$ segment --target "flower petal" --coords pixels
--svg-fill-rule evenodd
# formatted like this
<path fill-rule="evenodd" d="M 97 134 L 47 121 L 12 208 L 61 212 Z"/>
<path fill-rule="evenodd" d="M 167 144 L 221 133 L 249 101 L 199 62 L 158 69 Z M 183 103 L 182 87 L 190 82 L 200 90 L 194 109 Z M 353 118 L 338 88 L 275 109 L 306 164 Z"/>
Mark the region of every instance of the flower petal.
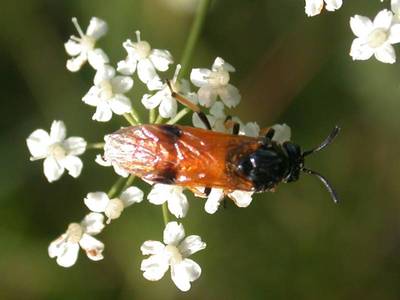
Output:
<path fill-rule="evenodd" d="M 113 165 L 112 164 L 110 161 L 103 159 L 103 156 L 99 154 L 97 156 L 96 154 L 95 162 L 100 165 L 105 167 L 109 167 Z"/>
<path fill-rule="evenodd" d="M 91 193 L 88 193 L 84 201 L 85 204 L 91 211 L 101 213 L 99 212 L 104 212 L 106 207 L 110 200 L 106 193 L 102 192 L 95 192 Z"/>
<path fill-rule="evenodd" d="M 85 233 L 84 233 L 79 243 L 82 248 L 86 253 L 89 259 L 96 261 L 102 260 L 104 258 L 102 254 L 102 253 L 104 249 L 104 244 L 90 235 Z"/>
<path fill-rule="evenodd" d="M 199 278 L 201 274 L 201 268 L 197 263 L 190 259 L 185 259 L 177 264 L 171 265 L 171 277 L 176 286 L 181 290 L 185 292 L 189 290 L 191 286 L 190 282 L 191 282 Z"/>
<path fill-rule="evenodd" d="M 368 46 L 368 45 L 364 39 L 360 38 L 355 38 L 351 46 L 350 52 L 350 56 L 351 56 L 353 60 L 368 60 L 374 53 L 374 49 Z"/>
<path fill-rule="evenodd" d="M 391 0 L 391 10 L 393 11 L 394 15 L 400 15 L 400 0 Z"/>
<path fill-rule="evenodd" d="M 235 203 L 238 207 L 245 207 L 249 206 L 252 200 L 252 196 L 254 192 L 241 191 L 237 190 L 233 192 L 228 194 L 228 195 Z"/>
<path fill-rule="evenodd" d="M 65 244 L 67 243 L 67 239 L 68 237 L 66 233 L 64 233 L 55 240 L 51 242 L 48 248 L 48 253 L 50 258 L 53 258 L 58 256 L 62 254 L 64 250 Z"/>
<path fill-rule="evenodd" d="M 205 69 L 196 68 L 191 70 L 190 79 L 193 84 L 198 87 L 202 87 L 209 84 L 209 78 L 211 74 L 211 70 Z"/>
<path fill-rule="evenodd" d="M 152 80 L 159 75 L 156 74 L 156 71 L 150 59 L 142 59 L 138 62 L 137 67 L 137 73 L 139 77 L 140 80 L 144 83 L 146 83 L 151 80 Z"/>
<path fill-rule="evenodd" d="M 354 16 L 350 18 L 350 26 L 354 34 L 358 37 L 366 37 L 373 29 L 373 25 L 372 21 L 368 18 L 363 16 L 357 15 Z"/>
<path fill-rule="evenodd" d="M 98 48 L 88 52 L 87 56 L 89 64 L 96 70 L 100 69 L 101 68 L 106 64 L 109 63 L 109 59 L 106 53 L 101 49 Z"/>
<path fill-rule="evenodd" d="M 212 70 L 215 71 L 223 70 L 224 71 L 231 72 L 235 72 L 235 68 L 231 65 L 223 60 L 221 57 L 217 57 L 214 62 L 212 66 Z"/>
<path fill-rule="evenodd" d="M 153 109 L 157 107 L 161 102 L 163 99 L 165 95 L 166 94 L 162 91 L 160 91 L 152 95 L 148 94 L 144 94 L 141 101 L 145 108 L 148 109 Z"/>
<path fill-rule="evenodd" d="M 154 49 L 150 52 L 149 58 L 153 64 L 156 69 L 163 72 L 168 70 L 169 66 L 169 65 L 173 63 L 173 58 L 171 54 L 168 50 Z"/>
<path fill-rule="evenodd" d="M 177 246 L 184 237 L 185 236 L 185 232 L 182 224 L 176 223 L 178 222 L 172 221 L 174 222 L 169 222 L 166 226 L 163 233 L 163 240 L 165 244 L 169 245 L 173 245 Z"/>
<path fill-rule="evenodd" d="M 57 264 L 61 266 L 66 268 L 70 267 L 75 264 L 76 261 L 78 256 L 79 248 L 79 243 L 66 242 L 61 245 L 60 246 L 59 253 L 56 260 Z"/>
<path fill-rule="evenodd" d="M 64 172 L 64 168 L 55 158 L 51 156 L 52 157 L 47 157 L 44 161 L 44 166 L 43 164 L 44 170 L 44 174 L 49 182 L 53 182 L 59 179 L 63 173 Z"/>
<path fill-rule="evenodd" d="M 58 121 L 56 120 L 52 122 L 52 123 L 50 131 L 50 139 L 52 143 L 56 143 L 61 142 L 65 139 L 66 135 L 66 129 L 65 125 L 63 121 Z"/>
<path fill-rule="evenodd" d="M 177 101 L 173 98 L 170 96 L 166 97 L 161 101 L 159 108 L 159 113 L 161 117 L 166 118 L 174 118 L 177 113 Z"/>
<path fill-rule="evenodd" d="M 310 17 L 317 15 L 321 12 L 324 3 L 323 0 L 306 0 L 305 3 L 305 13 Z"/>
<path fill-rule="evenodd" d="M 288 125 L 284 124 L 276 124 L 271 128 L 275 130 L 272 140 L 278 143 L 282 144 L 285 142 L 290 141 L 291 137 L 291 129 Z"/>
<path fill-rule="evenodd" d="M 189 204 L 186 195 L 183 194 L 183 190 L 181 188 L 179 189 L 175 189 L 175 191 L 168 196 L 168 208 L 169 210 L 174 216 L 178 218 L 182 218 L 186 216 L 189 206 Z"/>
<path fill-rule="evenodd" d="M 164 255 L 152 255 L 148 258 L 143 260 L 141 264 L 141 271 L 144 271 L 143 275 L 147 280 L 154 281 L 160 280 L 164 275 L 168 269 L 169 267 L 168 261 L 168 257 Z"/>
<path fill-rule="evenodd" d="M 105 226 L 104 223 L 104 215 L 99 213 L 92 212 L 92 213 L 87 214 L 81 223 L 81 225 L 84 229 L 85 232 L 91 235 L 93 235 L 97 234 L 101 232 Z"/>
<path fill-rule="evenodd" d="M 325 8 L 326 10 L 330 11 L 334 11 L 338 9 L 342 6 L 343 2 L 342 0 L 325 0 L 326 5 Z"/>
<path fill-rule="evenodd" d="M 196 235 L 190 235 L 183 240 L 178 247 L 179 250 L 184 257 L 188 257 L 193 254 L 197 252 L 206 248 L 206 243 L 202 241 L 200 236 Z"/>
<path fill-rule="evenodd" d="M 259 125 L 255 122 L 248 122 L 246 125 L 242 126 L 240 131 L 239 134 L 241 134 L 252 137 L 258 137 L 259 135 L 260 129 Z"/>
<path fill-rule="evenodd" d="M 211 106 L 210 110 L 210 114 L 216 117 L 217 118 L 226 118 L 226 116 L 224 110 L 225 106 L 224 105 L 221 101 L 217 101 Z"/>
<path fill-rule="evenodd" d="M 64 45 L 66 51 L 70 56 L 74 56 L 79 55 L 82 50 L 82 48 L 81 44 L 72 39 L 69 39 Z"/>
<path fill-rule="evenodd" d="M 143 255 L 148 255 L 161 254 L 163 251 L 165 247 L 166 246 L 162 243 L 158 241 L 148 240 L 149 241 L 145 241 L 140 248 Z"/>
<path fill-rule="evenodd" d="M 392 64 L 396 62 L 396 56 L 395 51 L 393 46 L 389 44 L 386 44 L 382 46 L 375 50 L 375 55 L 376 59 L 384 63 L 387 63 Z"/>
<path fill-rule="evenodd" d="M 102 65 L 97 71 L 94 78 L 94 83 L 95 85 L 99 85 L 104 81 L 108 81 L 115 77 L 115 69 L 112 67 L 108 65 Z"/>
<path fill-rule="evenodd" d="M 123 202 L 125 208 L 133 204 L 134 203 L 138 203 L 142 202 L 144 195 L 143 191 L 142 191 L 138 188 L 134 186 L 127 188 L 119 197 L 122 202 Z"/>
<path fill-rule="evenodd" d="M 92 117 L 92 119 L 100 122 L 105 122 L 109 121 L 112 117 L 112 111 L 109 104 L 108 105 L 107 101 L 102 101 L 98 103 L 95 114 Z"/>
<path fill-rule="evenodd" d="M 199 88 L 198 92 L 199 104 L 205 107 L 209 107 L 213 104 L 215 103 L 217 96 L 217 90 L 214 88 L 206 85 Z"/>
<path fill-rule="evenodd" d="M 127 58 L 127 59 L 119 61 L 117 65 L 117 71 L 124 75 L 131 75 L 135 72 L 137 64 L 137 60 Z"/>
<path fill-rule="evenodd" d="M 80 155 L 84 153 L 86 149 L 87 143 L 83 138 L 79 137 L 70 137 L 66 139 L 63 144 L 66 150 L 69 155 Z"/>
<path fill-rule="evenodd" d="M 86 31 L 86 35 L 90 36 L 97 40 L 98 39 L 107 33 L 108 28 L 107 23 L 103 20 L 96 17 L 92 17 L 90 21 L 89 25 Z"/>
<path fill-rule="evenodd" d="M 373 24 L 375 28 L 380 28 L 384 29 L 389 30 L 390 27 L 392 23 L 393 13 L 390 11 L 386 9 L 384 9 L 379 12 L 374 19 Z"/>
<path fill-rule="evenodd" d="M 100 96 L 101 92 L 101 90 L 96 86 L 92 86 L 82 99 L 83 102 L 91 106 L 97 106 L 101 100 Z"/>
<path fill-rule="evenodd" d="M 28 148 L 32 156 L 31 160 L 32 159 L 40 159 L 45 158 L 48 154 L 48 149 L 50 142 L 50 137 L 48 133 L 44 130 L 42 129 L 36 129 L 26 140 Z"/>
<path fill-rule="evenodd" d="M 128 76 L 117 76 L 111 79 L 111 81 L 112 89 L 115 94 L 122 94 L 127 92 L 132 88 L 134 83 L 132 78 Z"/>
<path fill-rule="evenodd" d="M 167 201 L 168 195 L 170 192 L 170 188 L 172 188 L 168 185 L 160 184 L 155 184 L 150 192 L 147 197 L 150 203 L 158 205 L 160 205 Z"/>
<path fill-rule="evenodd" d="M 76 72 L 80 70 L 82 66 L 87 60 L 87 56 L 86 52 L 81 52 L 79 55 L 68 60 L 67 59 L 66 67 L 69 71 L 74 72 Z"/>
<path fill-rule="evenodd" d="M 400 24 L 396 24 L 392 26 L 391 26 L 389 34 L 388 42 L 391 44 L 393 44 L 400 43 Z"/>
<path fill-rule="evenodd" d="M 80 174 L 82 170 L 83 164 L 80 158 L 77 157 L 72 155 L 69 155 L 59 161 L 61 162 L 60 163 L 64 168 L 68 170 L 68 174 L 75 178 L 77 178 Z"/>
<path fill-rule="evenodd" d="M 109 100 L 109 104 L 111 109 L 115 114 L 120 115 L 130 112 L 132 109 L 131 103 L 128 97 L 125 96 L 121 94 L 116 94 L 113 98 Z"/>
<path fill-rule="evenodd" d="M 207 129 L 206 125 L 204 123 L 200 118 L 197 113 L 193 113 L 192 116 L 192 122 L 194 127 L 200 128 Z M 207 115 L 207 118 L 212 128 L 214 129 L 215 119 L 215 117 L 211 115 Z"/>
<path fill-rule="evenodd" d="M 222 201 L 225 195 L 223 189 L 213 188 L 212 189 L 209 195 L 205 204 L 205 211 L 210 214 L 214 214 L 217 211 L 221 201 Z"/>
<path fill-rule="evenodd" d="M 219 95 L 224 104 L 229 108 L 230 108 L 234 107 L 238 105 L 241 99 L 241 96 L 238 89 L 232 85 L 228 84 L 224 87 L 219 89 L 218 92 Z"/>

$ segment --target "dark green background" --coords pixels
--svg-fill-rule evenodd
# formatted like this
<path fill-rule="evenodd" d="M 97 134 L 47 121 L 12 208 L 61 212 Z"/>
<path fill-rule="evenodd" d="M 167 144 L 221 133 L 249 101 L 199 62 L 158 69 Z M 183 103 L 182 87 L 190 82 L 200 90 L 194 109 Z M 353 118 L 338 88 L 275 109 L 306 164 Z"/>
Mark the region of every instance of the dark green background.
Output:
<path fill-rule="evenodd" d="M 216 56 L 221 56 L 238 68 L 232 80 L 240 89 L 243 97 L 241 105 L 231 112 L 246 121 L 256 121 L 264 127 L 282 121 L 291 126 L 294 141 L 308 148 L 317 145 L 337 123 L 343 128 L 341 135 L 327 150 L 309 158 L 306 165 L 328 176 L 344 201 L 339 205 L 333 205 L 327 192 L 315 178 L 304 176 L 294 184 L 279 186 L 276 193 L 258 194 L 248 209 L 239 209 L 231 205 L 212 216 L 203 211 L 204 200 L 191 198 L 188 216 L 183 221 L 187 234 L 200 234 L 208 244 L 207 249 L 192 257 L 202 266 L 203 274 L 187 294 L 179 292 L 172 283 L 168 274 L 160 282 L 154 283 L 144 280 L 139 268 L 142 257 L 138 248 L 147 239 L 161 240 L 163 225 L 161 208 L 144 202 L 129 209 L 98 237 L 106 243 L 105 260 L 94 264 L 81 253 L 76 266 L 64 270 L 46 256 L 48 243 L 65 230 L 68 222 L 80 220 L 87 211 L 82 201 L 87 192 L 108 189 L 116 177 L 110 169 L 100 167 L 93 162 L 96 152 L 91 150 L 83 155 L 84 169 L 78 181 L 64 175 L 58 182 L 48 184 L 42 172 L 42 162 L 30 162 L 24 139 L 36 128 L 48 129 L 53 119 L 65 120 L 70 135 L 82 136 L 92 142 L 99 142 L 105 134 L 126 123 L 117 117 L 107 124 L 92 122 L 93 108 L 83 104 L 80 99 L 91 85 L 93 71 L 87 66 L 77 75 L 65 69 L 66 53 L 62 45 L 75 30 L 69 20 L 75 15 L 85 29 L 91 16 L 101 17 L 109 23 L 110 32 L 99 44 L 109 55 L 114 63 L 126 55 L 121 43 L 138 29 L 155 48 L 168 48 L 179 62 L 193 15 L 170 8 L 162 0 L 142 1 L 52 1 L 29 0 L 3 3 L 0 12 L 1 111 L 0 142 L 1 167 L 0 180 L 0 299 L 332 299 L 400 299 L 400 256 L 399 147 L 400 69 L 398 64 L 388 65 L 374 61 L 353 62 L 348 54 L 353 35 L 348 24 L 349 18 L 356 13 L 373 17 L 385 5 L 377 1 L 345 1 L 344 7 L 335 13 L 325 13 L 312 19 L 304 15 L 304 1 L 285 0 L 253 1 L 232 0 L 214 1 L 193 60 L 192 67 L 209 67 Z M 140 97 L 145 89 L 137 79 L 131 95 L 134 104 L 140 107 Z"/>

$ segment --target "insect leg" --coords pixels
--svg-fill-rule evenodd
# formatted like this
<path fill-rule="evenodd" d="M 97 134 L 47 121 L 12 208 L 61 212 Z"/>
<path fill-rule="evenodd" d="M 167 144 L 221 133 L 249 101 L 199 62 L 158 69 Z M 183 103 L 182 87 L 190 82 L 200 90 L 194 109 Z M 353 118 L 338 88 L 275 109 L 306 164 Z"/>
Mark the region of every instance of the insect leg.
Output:
<path fill-rule="evenodd" d="M 225 127 L 228 128 L 232 128 L 232 134 L 234 135 L 238 135 L 240 130 L 240 125 L 239 123 L 232 120 L 232 116 L 227 116 L 225 120 Z"/>
<path fill-rule="evenodd" d="M 179 94 L 174 91 L 169 80 L 165 80 L 171 92 L 171 96 L 177 100 L 177 101 L 186 106 L 195 112 L 199 117 L 205 126 L 208 130 L 212 130 L 210 123 L 206 115 L 201 111 L 200 107 L 195 104 L 188 99 Z"/>

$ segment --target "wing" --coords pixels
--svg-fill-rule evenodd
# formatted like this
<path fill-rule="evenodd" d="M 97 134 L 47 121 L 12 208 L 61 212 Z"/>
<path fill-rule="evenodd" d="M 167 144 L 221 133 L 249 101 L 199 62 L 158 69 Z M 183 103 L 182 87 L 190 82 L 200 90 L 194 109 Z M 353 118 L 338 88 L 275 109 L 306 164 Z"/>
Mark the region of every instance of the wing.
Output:
<path fill-rule="evenodd" d="M 254 186 L 246 179 L 238 176 L 235 172 L 235 161 L 239 160 L 240 156 L 259 147 L 260 139 L 220 133 L 192 127 L 163 125 L 145 125 L 125 128 L 106 137 L 105 158 L 117 164 L 127 171 L 149 181 L 192 187 L 215 187 L 232 190 L 238 189 L 245 190 L 251 190 Z"/>

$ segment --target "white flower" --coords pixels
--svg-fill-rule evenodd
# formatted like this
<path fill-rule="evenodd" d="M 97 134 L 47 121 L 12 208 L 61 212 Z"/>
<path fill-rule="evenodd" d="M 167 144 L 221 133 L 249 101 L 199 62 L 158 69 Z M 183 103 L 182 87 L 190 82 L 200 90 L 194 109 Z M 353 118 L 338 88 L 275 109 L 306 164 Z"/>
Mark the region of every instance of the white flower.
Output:
<path fill-rule="evenodd" d="M 104 227 L 104 215 L 97 213 L 89 213 L 80 224 L 78 223 L 73 223 L 69 224 L 67 231 L 49 245 L 48 252 L 51 258 L 57 257 L 57 264 L 64 267 L 70 267 L 75 264 L 78 256 L 79 248 L 80 247 L 85 251 L 89 259 L 96 261 L 103 259 L 102 253 L 104 249 L 104 244 L 92 236 L 101 232 Z"/>
<path fill-rule="evenodd" d="M 66 169 L 71 176 L 75 178 L 80 175 L 83 165 L 81 160 L 76 156 L 85 153 L 87 143 L 82 137 L 70 137 L 66 139 L 66 129 L 65 124 L 61 121 L 53 121 L 51 127 L 49 135 L 44 129 L 36 129 L 27 139 L 27 146 L 32 156 L 31 161 L 35 160 L 44 159 L 44 173 L 48 181 L 51 182 L 58 180 Z"/>
<path fill-rule="evenodd" d="M 133 42 L 129 39 L 124 42 L 123 45 L 127 52 L 127 57 L 125 60 L 118 62 L 118 71 L 125 75 L 132 75 L 136 69 L 140 80 L 146 84 L 154 80 L 159 80 L 156 70 L 163 72 L 168 70 L 169 65 L 173 63 L 173 59 L 172 56 L 168 50 L 155 49 L 151 49 L 150 44 L 146 41 L 141 40 L 140 31 L 136 31 L 137 42 Z"/>
<path fill-rule="evenodd" d="M 106 193 L 102 192 L 88 193 L 84 201 L 85 204 L 91 211 L 99 213 L 103 212 L 106 216 L 108 218 L 107 223 L 108 224 L 113 220 L 119 218 L 124 209 L 129 206 L 135 203 L 140 203 L 143 199 L 143 192 L 138 188 L 133 186 L 128 188 L 118 197 L 110 199 Z"/>
<path fill-rule="evenodd" d="M 143 243 L 141 250 L 143 255 L 151 255 L 148 258 L 143 260 L 141 264 L 141 269 L 145 278 L 151 281 L 157 281 L 161 279 L 170 267 L 171 269 L 171 277 L 175 285 L 182 291 L 187 291 L 191 288 L 191 283 L 200 277 L 201 273 L 201 267 L 195 262 L 187 257 L 205 248 L 207 244 L 202 241 L 200 236 L 192 235 L 185 237 L 184 227 L 176 222 L 169 222 L 166 226 L 163 236 L 164 244 L 158 241 L 154 241 L 150 240 Z"/>
<path fill-rule="evenodd" d="M 392 45 L 400 42 L 400 24 L 392 24 L 393 17 L 393 13 L 385 9 L 378 13 L 373 22 L 367 17 L 356 15 L 350 19 L 350 25 L 353 32 L 357 37 L 352 44 L 350 52 L 350 56 L 355 60 L 368 60 L 373 54 L 377 60 L 386 63 L 394 63 L 396 60 L 396 56 L 395 51 Z"/>
<path fill-rule="evenodd" d="M 252 200 L 253 191 L 244 191 L 236 190 L 229 193 L 225 193 L 223 189 L 213 188 L 207 198 L 205 205 L 205 210 L 207 213 L 214 214 L 218 209 L 222 200 L 226 196 L 233 200 L 235 204 L 239 207 L 245 207 L 249 206 Z M 272 140 L 280 144 L 290 140 L 291 136 L 291 130 L 289 126 L 285 124 L 277 124 L 271 127 L 275 130 Z M 255 123 L 247 123 L 245 127 L 242 132 L 242 134 L 256 137 L 259 136 L 259 126 Z"/>
<path fill-rule="evenodd" d="M 217 57 L 214 62 L 211 70 L 207 69 L 193 69 L 190 76 L 192 83 L 196 86 L 200 88 L 198 91 L 199 103 L 205 107 L 209 107 L 216 101 L 218 96 L 220 97 L 224 104 L 228 107 L 235 107 L 240 101 L 241 97 L 237 88 L 230 84 L 229 83 L 230 77 L 229 72 L 234 72 L 235 70 L 233 66 L 227 63 L 221 58 Z"/>
<path fill-rule="evenodd" d="M 187 198 L 183 192 L 183 187 L 173 185 L 159 184 L 155 184 L 150 192 L 147 197 L 150 203 L 157 204 L 155 205 L 160 205 L 167 201 L 169 211 L 178 218 L 182 218 L 186 216 L 189 206 Z"/>
<path fill-rule="evenodd" d="M 159 84 L 155 86 L 151 89 L 158 90 L 154 95 L 148 94 L 144 94 L 141 101 L 145 108 L 149 109 L 153 109 L 159 106 L 159 113 L 161 117 L 166 118 L 172 118 L 176 116 L 177 110 L 177 102 L 175 98 L 171 96 L 171 91 L 167 84 L 163 84 L 159 80 Z M 195 105 L 197 102 L 197 95 L 194 93 L 190 93 L 189 82 L 185 80 L 177 81 L 178 74 L 182 66 L 178 64 L 173 78 L 170 82 L 173 90 L 174 91 L 182 95 L 193 102 Z M 155 81 L 151 82 L 154 86 Z"/>
<path fill-rule="evenodd" d="M 227 117 L 225 114 L 224 109 L 224 105 L 221 101 L 216 101 L 215 103 L 211 105 L 209 112 L 210 113 L 206 115 L 209 122 L 211 126 L 212 130 L 220 132 L 227 132 L 227 127 L 226 129 L 225 122 Z M 194 127 L 200 128 L 207 129 L 204 123 L 200 118 L 197 113 L 193 113 L 192 116 L 192 122 Z"/>
<path fill-rule="evenodd" d="M 319 14 L 324 6 L 324 1 L 325 3 L 325 9 L 329 11 L 334 11 L 338 9 L 342 6 L 343 2 L 342 0 L 305 0 L 305 11 L 306 13 L 309 17 L 314 16 Z"/>
<path fill-rule="evenodd" d="M 72 21 L 76 28 L 80 37 L 72 36 L 65 44 L 66 53 L 74 57 L 68 60 L 66 65 L 68 70 L 74 72 L 78 71 L 87 60 L 94 69 L 97 69 L 110 61 L 104 51 L 98 48 L 95 48 L 96 41 L 101 37 L 106 34 L 108 28 L 106 22 L 96 17 L 92 17 L 85 35 L 79 25 L 76 18 L 72 18 Z"/>
<path fill-rule="evenodd" d="M 400 0 L 391 0 L 391 9 L 394 15 L 393 19 L 393 23 L 400 23 Z"/>
<path fill-rule="evenodd" d="M 272 126 L 272 129 L 274 129 L 274 134 L 272 140 L 280 144 L 284 144 L 283 143 L 291 140 L 291 128 L 286 124 L 276 124 Z"/>
<path fill-rule="evenodd" d="M 109 167 L 109 166 L 113 166 L 115 173 L 122 177 L 126 177 L 125 178 L 129 176 L 129 173 L 122 168 L 117 164 L 113 162 L 103 159 L 102 155 L 98 154 L 97 156 L 96 154 L 95 162 L 102 166 Z"/>
<path fill-rule="evenodd" d="M 115 68 L 105 65 L 98 70 L 97 71 L 94 80 L 94 86 L 92 86 L 88 92 L 82 99 L 82 101 L 89 105 L 96 107 L 96 111 L 92 118 L 94 120 L 102 122 L 106 122 L 110 120 L 113 112 L 118 115 L 122 115 L 131 111 L 132 110 L 130 99 L 123 94 L 129 91 L 133 85 L 133 79 L 127 76 L 116 76 Z"/>

